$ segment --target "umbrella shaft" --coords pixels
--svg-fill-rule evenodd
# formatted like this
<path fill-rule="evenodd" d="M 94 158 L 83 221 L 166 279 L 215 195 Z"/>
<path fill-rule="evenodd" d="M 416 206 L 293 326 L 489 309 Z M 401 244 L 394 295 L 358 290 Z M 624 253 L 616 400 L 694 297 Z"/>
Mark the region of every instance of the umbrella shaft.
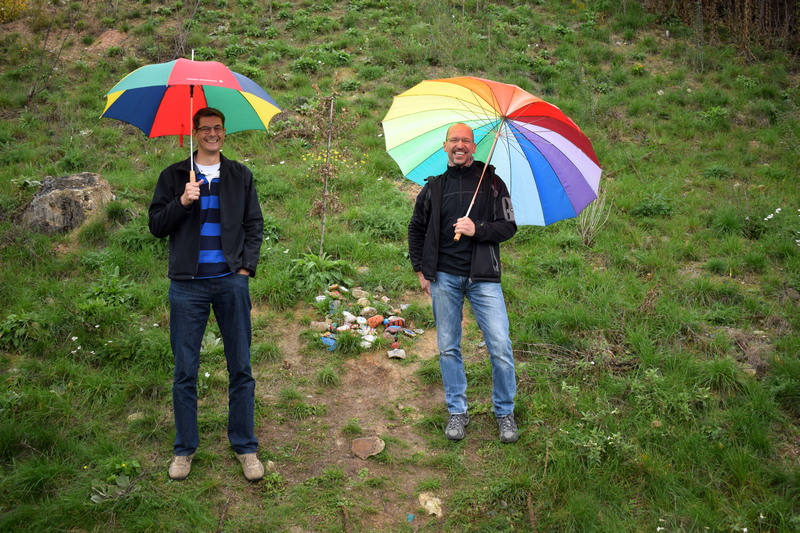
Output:
<path fill-rule="evenodd" d="M 479 190 L 482 184 L 483 179 L 496 146 L 500 133 L 500 128 L 499 126 L 486 161 L 478 183 L 466 213 L 464 216 L 468 217 L 475 202 L 476 197 Z M 453 237 L 455 241 L 459 241 L 462 234 L 457 234 Z"/>

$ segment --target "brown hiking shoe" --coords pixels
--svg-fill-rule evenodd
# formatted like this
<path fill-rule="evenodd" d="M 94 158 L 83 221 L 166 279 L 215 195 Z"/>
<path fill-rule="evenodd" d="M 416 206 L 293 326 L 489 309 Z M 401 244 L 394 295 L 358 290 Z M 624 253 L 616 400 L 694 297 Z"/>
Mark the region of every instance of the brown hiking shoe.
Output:
<path fill-rule="evenodd" d="M 175 480 L 182 480 L 187 478 L 191 470 L 191 464 L 193 455 L 186 456 L 174 456 L 168 471 L 170 479 Z"/>
<path fill-rule="evenodd" d="M 263 478 L 264 474 L 264 466 L 258 458 L 256 453 L 250 453 L 246 454 L 236 454 L 236 456 L 242 465 L 244 477 L 248 481 L 257 481 Z"/>

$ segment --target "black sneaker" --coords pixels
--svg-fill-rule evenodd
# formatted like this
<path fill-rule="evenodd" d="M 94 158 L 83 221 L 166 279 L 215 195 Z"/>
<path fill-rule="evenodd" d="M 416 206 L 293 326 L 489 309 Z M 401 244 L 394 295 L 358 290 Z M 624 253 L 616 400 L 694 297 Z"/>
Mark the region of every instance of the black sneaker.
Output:
<path fill-rule="evenodd" d="M 469 417 L 467 413 L 461 414 L 451 414 L 445 430 L 445 434 L 448 439 L 457 441 L 463 439 L 465 435 L 465 429 L 469 422 Z"/>
<path fill-rule="evenodd" d="M 519 437 L 518 430 L 513 413 L 508 415 L 495 417 L 498 425 L 500 441 L 503 443 L 512 443 L 517 441 Z"/>

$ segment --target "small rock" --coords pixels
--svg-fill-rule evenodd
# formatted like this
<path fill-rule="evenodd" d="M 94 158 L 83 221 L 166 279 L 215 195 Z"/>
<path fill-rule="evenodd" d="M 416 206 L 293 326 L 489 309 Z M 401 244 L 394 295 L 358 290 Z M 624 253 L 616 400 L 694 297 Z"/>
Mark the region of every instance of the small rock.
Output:
<path fill-rule="evenodd" d="M 387 352 L 389 358 L 393 358 L 404 359 L 406 358 L 406 352 L 402 349 L 392 349 Z"/>
<path fill-rule="evenodd" d="M 429 515 L 434 515 L 439 518 L 443 517 L 442 516 L 441 500 L 435 497 L 429 493 L 421 493 L 418 498 L 419 503 L 421 507 L 427 511 Z"/>
<path fill-rule="evenodd" d="M 372 328 L 376 328 L 383 323 L 384 319 L 385 318 L 381 315 L 374 315 L 367 320 L 367 324 Z"/>
<path fill-rule="evenodd" d="M 359 288 L 354 288 L 351 293 L 353 297 L 354 298 L 359 299 L 364 298 L 368 298 L 370 295 L 370 293 Z"/>
<path fill-rule="evenodd" d="M 363 336 L 362 337 L 362 341 L 360 342 L 360 346 L 367 349 L 371 347 L 374 342 L 376 338 L 374 335 L 368 334 Z"/>
<path fill-rule="evenodd" d="M 389 316 L 387 319 L 387 325 L 392 326 L 397 326 L 404 327 L 405 325 L 405 321 L 402 317 L 396 316 Z"/>
<path fill-rule="evenodd" d="M 361 316 L 368 318 L 377 315 L 377 309 L 373 307 L 364 307 L 361 312 Z"/>
<path fill-rule="evenodd" d="M 351 446 L 351 450 L 354 455 L 362 460 L 366 460 L 368 457 L 376 455 L 382 452 L 385 448 L 385 442 L 378 437 L 366 437 L 362 438 L 353 439 Z"/>
<path fill-rule="evenodd" d="M 136 421 L 141 420 L 144 418 L 144 413 L 140 412 L 136 412 L 131 414 L 127 417 L 128 422 L 132 422 Z"/>
<path fill-rule="evenodd" d="M 309 326 L 312 331 L 319 332 L 323 332 L 328 330 L 329 328 L 328 324 L 326 322 L 312 321 Z"/>
<path fill-rule="evenodd" d="M 357 299 L 357 305 L 364 307 L 368 307 L 371 303 L 369 299 L 364 297 Z"/>

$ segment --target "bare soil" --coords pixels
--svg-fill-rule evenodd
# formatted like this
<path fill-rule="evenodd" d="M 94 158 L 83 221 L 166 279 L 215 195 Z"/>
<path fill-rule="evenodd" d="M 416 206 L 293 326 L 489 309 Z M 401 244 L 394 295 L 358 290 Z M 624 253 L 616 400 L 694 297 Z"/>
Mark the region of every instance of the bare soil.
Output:
<path fill-rule="evenodd" d="M 417 525 L 437 519 L 433 516 L 419 516 L 418 487 L 421 481 L 437 477 L 441 474 L 411 457 L 427 457 L 432 453 L 425 438 L 415 424 L 424 415 L 445 408 L 441 385 L 421 383 L 416 373 L 421 363 L 437 355 L 435 330 L 430 330 L 401 345 L 409 354 L 410 360 L 389 359 L 386 349 L 365 352 L 344 361 L 340 373 L 340 384 L 330 387 L 316 385 L 316 373 L 326 364 L 317 354 L 309 355 L 301 336 L 307 326 L 302 325 L 302 315 L 318 320 L 314 309 L 297 308 L 293 317 L 269 326 L 281 332 L 278 343 L 283 355 L 280 376 L 274 376 L 276 363 L 254 365 L 260 402 L 274 405 L 281 390 L 288 383 L 304 383 L 301 389 L 310 405 L 325 405 L 325 415 L 299 421 L 256 420 L 257 432 L 263 454 L 268 456 L 279 448 L 286 457 L 275 461 L 274 468 L 291 486 L 321 475 L 332 467 L 340 468 L 349 479 L 358 480 L 361 476 L 384 481 L 373 488 L 357 492 L 357 504 L 342 510 L 343 531 L 352 526 L 352 531 L 393 531 L 412 514 Z M 351 452 L 352 437 L 342 431 L 353 420 L 363 430 L 360 437 L 378 436 L 387 442 L 382 456 L 360 459 Z M 252 502 L 234 498 L 228 501 L 226 512 L 228 516 L 247 512 Z M 428 298 L 420 293 L 414 298 Z"/>

